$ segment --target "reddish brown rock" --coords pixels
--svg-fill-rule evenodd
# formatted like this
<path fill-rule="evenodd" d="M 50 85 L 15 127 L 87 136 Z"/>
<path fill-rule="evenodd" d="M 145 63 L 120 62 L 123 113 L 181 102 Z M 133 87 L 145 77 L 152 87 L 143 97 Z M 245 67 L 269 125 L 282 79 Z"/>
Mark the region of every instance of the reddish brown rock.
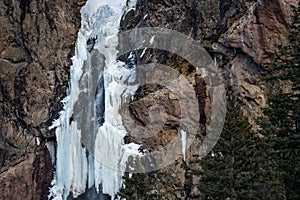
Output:
<path fill-rule="evenodd" d="M 47 129 L 61 108 L 60 102 L 64 96 L 68 82 L 70 58 L 73 54 L 76 37 L 80 23 L 79 9 L 86 2 L 81 0 L 63 1 L 3 0 L 0 5 L 0 123 L 0 199 L 46 199 L 47 192 L 53 173 L 48 151 L 45 146 L 45 140 L 53 140 L 53 133 Z M 294 5 L 300 0 L 276 0 L 272 1 L 232 0 L 219 1 L 215 0 L 204 1 L 188 0 L 159 0 L 143 1 L 139 0 L 135 11 L 128 12 L 121 24 L 121 29 L 125 30 L 136 27 L 149 26 L 156 26 L 170 28 L 186 34 L 201 42 L 220 66 L 220 70 L 224 76 L 226 83 L 233 85 L 251 119 L 260 114 L 260 107 L 264 106 L 266 101 L 265 93 L 269 89 L 258 81 L 265 68 L 272 62 L 277 51 L 276 45 L 286 43 L 290 20 L 292 14 L 289 5 Z M 132 137 L 126 139 L 142 143 L 146 149 L 148 145 L 153 149 L 163 146 L 175 137 L 177 133 L 178 110 L 175 99 L 169 94 L 155 99 L 152 92 L 139 94 L 140 102 L 132 101 L 132 116 L 141 123 L 149 123 L 149 110 L 146 106 L 160 102 L 167 112 L 166 118 L 170 121 L 169 125 L 162 130 L 154 137 L 138 141 Z M 182 59 L 171 55 L 167 52 L 159 51 L 153 51 L 153 57 L 139 62 L 151 62 L 156 61 L 178 70 L 187 77 L 190 83 L 194 84 L 198 99 L 198 105 L 194 105 L 206 118 L 199 119 L 201 123 L 206 123 L 210 110 L 210 98 L 207 90 L 201 80 L 195 80 L 195 69 Z M 196 199 L 200 196 L 196 186 L 197 181 L 184 166 L 193 165 L 193 156 L 197 153 L 196 145 L 187 150 L 186 162 L 180 158 L 166 169 L 174 180 L 174 192 L 178 199 L 192 198 Z M 37 146 L 36 138 L 39 138 L 41 145 Z M 205 133 L 205 124 L 201 130 Z M 149 56 L 148 52 L 144 57 Z"/>
<path fill-rule="evenodd" d="M 225 0 L 221 1 L 211 0 L 207 1 L 181 0 L 154 0 L 150 1 L 138 1 L 136 10 L 126 14 L 121 24 L 122 30 L 141 27 L 161 27 L 173 29 L 196 39 L 207 49 L 212 57 L 219 66 L 220 71 L 224 78 L 224 84 L 232 85 L 245 109 L 245 113 L 252 125 L 255 125 L 254 118 L 261 115 L 261 108 L 265 106 L 267 99 L 266 95 L 269 88 L 260 81 L 262 74 L 266 73 L 266 68 L 273 62 L 278 51 L 276 45 L 286 43 L 292 14 L 290 6 L 296 5 L 299 0 L 279 0 L 269 1 L 265 0 L 259 1 L 245 0 Z M 150 50 L 137 62 L 144 63 L 158 62 L 174 68 L 186 76 L 190 83 L 194 84 L 198 99 L 198 105 L 195 105 L 195 109 L 199 109 L 201 116 L 199 126 L 204 134 L 206 121 L 210 118 L 211 101 L 208 89 L 193 70 L 189 71 L 188 63 L 168 52 L 156 50 Z M 199 142 L 195 141 L 188 150 L 187 160 L 183 162 L 181 158 L 164 170 L 171 175 L 175 173 L 173 180 L 176 190 L 172 190 L 176 195 L 178 199 L 199 198 L 199 193 L 196 186 L 198 177 L 191 175 L 190 171 L 181 167 L 186 165 L 194 168 L 198 166 L 193 163 Z M 158 104 L 157 100 L 161 101 L 159 105 L 166 105 L 166 115 L 170 119 L 172 114 L 174 119 L 179 118 L 175 114 L 176 108 L 172 111 L 169 98 L 163 98 L 155 99 L 150 93 L 138 93 L 136 98 L 131 104 L 131 117 L 139 124 L 147 124 L 149 120 L 149 110 L 150 104 Z M 127 142 L 139 142 L 145 146 L 150 145 L 153 149 L 165 145 L 157 137 L 167 137 L 170 142 L 174 137 L 174 123 L 172 127 L 165 127 L 162 135 L 158 135 L 144 140 L 138 140 L 133 137 L 129 137 Z"/>
<path fill-rule="evenodd" d="M 0 199 L 33 200 L 43 199 L 47 199 L 47 195 L 51 181 L 53 177 L 53 167 L 48 153 L 45 148 L 41 148 L 38 152 L 26 155 L 26 159 L 23 161 L 9 168 L 1 174 L 0 181 Z"/>
<path fill-rule="evenodd" d="M 53 132 L 48 130 L 49 126 L 56 117 L 62 106 L 60 102 L 66 94 L 68 83 L 70 59 L 73 54 L 77 34 L 80 24 L 80 8 L 86 1 L 52 1 L 44 0 L 40 1 L 28 0 L 17 1 L 13 0 L 5 0 L 0 2 L 0 107 L 0 199 L 47 199 L 48 190 L 53 174 L 53 168 L 48 150 L 45 144 L 46 140 L 54 140 Z"/>
<path fill-rule="evenodd" d="M 261 1 L 252 3 L 249 7 L 245 14 L 230 27 L 219 40 L 222 43 L 227 47 L 239 49 L 254 59 L 254 61 L 262 65 L 268 65 L 272 63 L 277 50 L 276 45 L 285 44 L 287 40 L 291 15 L 291 5 L 296 5 L 297 0 L 276 0 L 274 1 Z"/>

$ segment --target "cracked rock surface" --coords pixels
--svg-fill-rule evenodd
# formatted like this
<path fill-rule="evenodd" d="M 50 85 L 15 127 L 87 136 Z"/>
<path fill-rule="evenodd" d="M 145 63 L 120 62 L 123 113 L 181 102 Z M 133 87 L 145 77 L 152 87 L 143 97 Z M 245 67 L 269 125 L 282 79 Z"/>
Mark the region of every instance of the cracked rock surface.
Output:
<path fill-rule="evenodd" d="M 188 0 L 156 0 L 146 1 L 138 0 L 136 9 L 127 13 L 121 22 L 121 30 L 143 27 L 156 27 L 173 29 L 195 39 L 207 50 L 218 66 L 220 72 L 224 78 L 224 83 L 232 86 L 239 99 L 243 103 L 244 113 L 255 128 L 255 118 L 261 114 L 261 109 L 266 105 L 268 91 L 272 90 L 272 86 L 261 83 L 260 78 L 263 74 L 268 73 L 268 68 L 275 58 L 278 51 L 276 45 L 286 44 L 292 12 L 290 5 L 296 5 L 300 0 L 263 0 L 259 1 L 251 0 L 210 0 L 206 1 Z M 173 140 L 179 129 L 178 121 L 180 117 L 176 109 L 170 109 L 172 103 L 170 98 L 161 90 L 159 99 L 157 94 L 159 89 L 146 87 L 136 93 L 136 98 L 130 104 L 131 115 L 137 124 L 143 124 L 147 125 L 151 106 L 157 104 L 164 106 L 170 126 L 166 126 L 154 136 L 142 140 L 130 134 L 124 142 L 135 142 L 142 145 L 142 150 L 154 150 Z M 200 135 L 204 135 L 207 127 L 206 122 L 209 118 L 211 107 L 209 88 L 194 70 L 196 66 L 191 66 L 184 59 L 165 51 L 149 49 L 141 56 L 142 50 L 137 51 L 138 64 L 151 63 L 158 63 L 170 66 L 186 76 L 190 83 L 194 85 L 199 104 L 194 106 L 201 114 L 199 119 Z M 197 177 L 191 175 L 190 171 L 183 166 L 194 168 L 193 163 L 197 154 L 197 140 L 187 150 L 186 161 L 180 159 L 163 170 L 173 177 L 173 189 L 169 192 L 174 193 L 172 198 L 183 199 L 199 199 L 200 195 L 197 186 Z"/>
<path fill-rule="evenodd" d="M 53 176 L 53 168 L 50 156 L 44 141 L 55 141 L 54 132 L 47 129 L 54 119 L 58 117 L 58 113 L 62 108 L 60 101 L 65 97 L 69 79 L 70 59 L 74 53 L 75 42 L 80 25 L 80 9 L 84 4 L 86 0 L 18 0 L 2 0 L 0 4 L 0 155 L 0 199 L 28 200 L 35 199 L 47 199 L 48 189 Z M 266 104 L 268 90 L 273 88 L 258 81 L 262 74 L 267 73 L 266 69 L 272 62 L 277 52 L 276 44 L 286 44 L 292 12 L 289 5 L 296 5 L 300 0 L 224 0 L 220 1 L 216 0 L 199 1 L 195 0 L 150 0 L 146 1 L 138 0 L 136 9 L 128 12 L 121 22 L 121 30 L 126 30 L 137 27 L 164 27 L 181 32 L 197 40 L 210 54 L 218 65 L 226 83 L 230 83 L 238 94 L 250 121 L 260 113 L 260 109 Z M 132 114 L 138 122 L 148 124 L 149 116 L 140 114 L 150 112 L 146 109 L 150 105 L 159 101 L 161 105 L 166 105 L 169 123 L 157 136 L 141 141 L 129 136 L 126 140 L 142 143 L 145 149 L 153 149 L 163 146 L 177 134 L 178 109 L 170 104 L 177 101 L 165 90 L 163 96 L 170 98 L 164 98 L 153 95 L 156 89 L 152 87 L 140 91 L 136 97 L 142 101 L 132 101 L 130 105 L 132 109 Z M 199 119 L 201 134 L 205 133 L 206 118 L 209 118 L 210 102 L 206 86 L 201 79 L 195 72 L 195 68 L 187 63 L 184 59 L 159 50 L 150 50 L 137 62 L 144 63 L 158 62 L 172 67 L 188 77 L 189 82 L 195 86 L 198 103 L 194 108 L 199 109 L 202 118 Z M 180 159 L 165 169 L 174 179 L 174 198 L 181 199 L 197 199 L 200 195 L 197 189 L 197 177 L 193 177 L 189 171 L 183 166 L 193 165 L 193 157 L 197 152 L 197 148 L 189 148 L 187 153 L 185 162 Z M 143 50 L 138 53 L 138 59 Z"/>
<path fill-rule="evenodd" d="M 60 102 L 66 94 L 66 89 L 68 82 L 70 59 L 73 55 L 77 34 L 80 24 L 80 7 L 86 2 L 77 0 L 65 1 L 53 0 L 2 0 L 0 6 L 0 111 L 0 199 L 47 199 L 48 190 L 53 176 L 53 168 L 50 156 L 44 141 L 54 140 L 54 133 L 47 128 L 57 116 L 62 106 Z"/>

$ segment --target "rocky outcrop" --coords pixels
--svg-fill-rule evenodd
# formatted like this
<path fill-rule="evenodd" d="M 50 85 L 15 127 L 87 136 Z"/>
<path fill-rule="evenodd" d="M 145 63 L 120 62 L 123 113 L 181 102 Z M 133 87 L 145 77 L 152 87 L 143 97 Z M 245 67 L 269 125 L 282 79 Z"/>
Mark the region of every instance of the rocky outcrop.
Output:
<path fill-rule="evenodd" d="M 85 0 L 58 1 L 42 0 L 5 0 L 0 2 L 0 109 L 0 199 L 46 199 L 53 172 L 53 167 L 45 141 L 55 140 L 53 132 L 47 129 L 53 120 L 58 117 L 58 112 L 62 107 L 60 102 L 65 95 L 68 84 L 70 60 L 73 54 L 76 37 L 80 22 L 79 8 L 84 5 Z M 261 75 L 268 72 L 267 68 L 273 60 L 277 52 L 276 44 L 286 44 L 291 14 L 290 5 L 296 5 L 299 0 L 225 0 L 221 1 L 215 0 L 202 1 L 192 0 L 156 0 L 146 1 L 138 0 L 136 9 L 129 12 L 125 15 L 121 23 L 121 29 L 126 30 L 136 27 L 163 27 L 179 31 L 201 42 L 218 64 L 226 82 L 232 84 L 244 105 L 245 113 L 253 124 L 253 118 L 260 115 L 262 107 L 266 105 L 267 98 L 266 93 L 270 88 L 259 81 Z M 155 149 L 163 146 L 175 137 L 177 129 L 178 117 L 177 102 L 168 91 L 160 97 L 152 94 L 156 89 L 152 87 L 141 90 L 130 104 L 133 118 L 142 124 L 148 124 L 151 111 L 149 105 L 160 103 L 167 112 L 168 125 L 155 137 L 139 140 L 133 137 L 127 137 L 125 142 L 133 141 L 143 144 L 142 149 Z M 199 139 L 205 132 L 206 117 L 209 116 L 210 102 L 206 86 L 201 79 L 195 72 L 195 68 L 191 66 L 184 59 L 159 50 L 149 50 L 138 62 L 143 63 L 158 62 L 172 67 L 187 76 L 190 83 L 194 84 L 199 103 L 194 108 L 199 109 L 202 116 L 199 120 L 200 124 Z M 178 199 L 191 198 L 197 199 L 200 195 L 196 186 L 198 177 L 193 177 L 188 169 L 193 163 L 193 157 L 197 151 L 193 149 L 189 149 L 186 162 L 180 159 L 166 169 L 174 181 L 174 194 Z"/>
<path fill-rule="evenodd" d="M 260 108 L 265 106 L 266 99 L 265 94 L 266 90 L 265 86 L 258 82 L 259 78 L 263 73 L 267 73 L 267 69 L 274 60 L 278 51 L 276 46 L 282 44 L 286 44 L 292 12 L 291 5 L 297 5 L 298 0 L 270 1 L 259 1 L 245 0 L 234 1 L 230 0 L 220 1 L 213 0 L 207 1 L 195 1 L 191 0 L 187 1 L 173 0 L 157 1 L 153 0 L 146 3 L 142 1 L 138 1 L 136 11 L 131 11 L 123 18 L 122 25 L 122 30 L 125 30 L 136 27 L 164 27 L 178 31 L 200 41 L 203 46 L 208 50 L 212 57 L 216 60 L 222 71 L 227 82 L 232 82 L 241 99 L 245 104 L 245 108 L 249 116 L 254 117 L 259 115 Z M 166 53 L 158 52 L 155 60 L 153 57 L 151 61 L 170 64 L 170 56 L 166 56 Z M 255 92 L 248 93 L 245 85 L 252 87 Z"/>
<path fill-rule="evenodd" d="M 57 115 L 62 106 L 60 102 L 66 94 L 68 84 L 70 60 L 73 54 L 78 31 L 80 24 L 80 7 L 86 2 L 75 0 L 71 1 L 25 0 L 18 1 L 12 0 L 5 0 L 0 2 L 0 22 L 1 26 L 0 35 L 0 136 L 0 199 L 46 199 L 53 173 L 53 168 L 50 156 L 44 141 L 54 140 L 54 133 L 47 129 Z"/>
<path fill-rule="evenodd" d="M 26 159 L 11 167 L 1 173 L 0 184 L 0 199 L 14 199 L 19 200 L 28 199 L 47 199 L 48 192 L 49 190 L 49 186 L 53 177 L 53 172 L 51 160 L 49 153 L 48 154 L 47 149 L 43 148 L 35 151 L 36 153 L 26 154 Z"/>
<path fill-rule="evenodd" d="M 243 52 L 251 57 L 257 63 L 263 65 L 268 65 L 272 63 L 277 50 L 276 45 L 285 44 L 288 33 L 288 27 L 291 19 L 291 5 L 296 5 L 296 1 L 287 0 L 285 1 L 263 1 L 251 4 L 245 14 L 231 25 L 227 31 L 223 34 L 219 40 L 224 46 L 232 48 L 239 49 Z"/>
<path fill-rule="evenodd" d="M 245 110 L 245 114 L 249 117 L 249 121 L 255 128 L 254 118 L 261 115 L 261 108 L 266 107 L 267 95 L 269 90 L 272 90 L 272 86 L 261 84 L 260 79 L 261 75 L 268 73 L 268 68 L 274 60 L 278 52 L 277 45 L 285 45 L 287 41 L 287 37 L 289 33 L 289 27 L 291 20 L 292 13 L 291 6 L 297 6 L 298 0 L 287 0 L 281 1 L 267 1 L 249 2 L 247 9 L 241 17 L 233 22 L 223 34 L 219 37 L 218 41 L 212 45 L 213 52 L 220 56 L 219 53 L 221 53 L 221 57 L 225 56 L 228 61 L 226 64 L 220 63 L 225 68 L 228 79 L 232 80 L 235 90 L 243 103 Z"/>
<path fill-rule="evenodd" d="M 260 116 L 262 107 L 266 106 L 267 98 L 267 93 L 271 88 L 259 81 L 261 76 L 268 72 L 268 68 L 275 58 L 278 51 L 276 45 L 281 44 L 286 44 L 292 12 L 290 6 L 297 5 L 298 0 L 276 0 L 270 1 L 264 0 L 260 1 L 246 0 L 227 0 L 219 1 L 215 0 L 203 1 L 187 0 L 141 1 L 137 1 L 137 8 L 127 13 L 123 18 L 121 25 L 122 30 L 141 27 L 162 27 L 172 29 L 185 34 L 201 42 L 216 62 L 224 78 L 226 84 L 232 85 L 244 107 L 245 113 L 249 118 L 250 123 L 255 126 L 255 117 Z M 160 105 L 164 106 L 168 120 L 175 122 L 170 127 L 166 127 L 155 136 L 142 140 L 130 136 L 126 138 L 125 142 L 133 141 L 141 144 L 149 149 L 155 149 L 163 146 L 174 138 L 177 132 L 176 119 L 178 122 L 178 112 L 174 109 L 169 109 L 177 103 L 169 98 L 159 98 L 156 91 L 161 88 L 150 87 L 147 91 L 142 90 L 136 94 L 136 98 L 130 103 L 131 117 L 136 120 L 137 124 L 146 126 L 151 114 L 150 106 L 157 104 L 157 100 L 161 101 Z M 206 120 L 209 116 L 210 108 L 208 89 L 202 82 L 195 73 L 185 60 L 170 53 L 159 50 L 148 50 L 142 59 L 137 59 L 139 64 L 156 62 L 170 66 L 187 76 L 191 83 L 195 85 L 199 104 L 194 107 L 200 110 L 201 115 L 206 117 L 199 120 L 202 135 L 205 135 L 205 126 Z M 175 195 L 180 199 L 198 198 L 200 194 L 197 189 L 197 177 L 193 177 L 188 169 L 190 167 L 194 168 L 193 160 L 197 153 L 192 147 L 188 154 L 188 160 L 179 159 L 165 170 L 174 180 Z M 137 58 L 140 58 L 141 51 L 137 51 Z M 160 93 L 165 97 L 171 96 L 168 94 Z"/>

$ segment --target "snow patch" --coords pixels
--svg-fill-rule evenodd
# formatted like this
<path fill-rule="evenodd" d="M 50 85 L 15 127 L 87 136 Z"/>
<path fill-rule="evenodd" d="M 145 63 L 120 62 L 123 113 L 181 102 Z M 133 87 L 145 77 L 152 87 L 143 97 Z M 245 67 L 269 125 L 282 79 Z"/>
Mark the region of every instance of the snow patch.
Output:
<path fill-rule="evenodd" d="M 155 36 L 152 36 L 149 42 L 152 46 L 153 45 Z"/>
<path fill-rule="evenodd" d="M 146 52 L 147 48 L 144 48 L 144 49 L 141 55 L 140 54 L 140 58 L 142 58 Z"/>

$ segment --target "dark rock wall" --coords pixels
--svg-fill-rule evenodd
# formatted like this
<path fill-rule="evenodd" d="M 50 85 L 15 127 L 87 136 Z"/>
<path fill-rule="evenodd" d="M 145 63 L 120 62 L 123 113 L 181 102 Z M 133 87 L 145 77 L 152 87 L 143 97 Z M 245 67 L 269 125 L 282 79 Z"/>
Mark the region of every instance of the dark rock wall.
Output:
<path fill-rule="evenodd" d="M 60 102 L 66 94 L 68 83 L 70 60 L 74 53 L 75 43 L 80 25 L 80 7 L 86 2 L 77 0 L 66 1 L 54 0 L 2 0 L 0 4 L 0 116 L 0 199 L 47 199 L 47 194 L 53 175 L 53 169 L 50 156 L 45 144 L 45 140 L 54 140 L 54 133 L 48 130 L 49 126 L 57 116 L 62 107 Z"/>

